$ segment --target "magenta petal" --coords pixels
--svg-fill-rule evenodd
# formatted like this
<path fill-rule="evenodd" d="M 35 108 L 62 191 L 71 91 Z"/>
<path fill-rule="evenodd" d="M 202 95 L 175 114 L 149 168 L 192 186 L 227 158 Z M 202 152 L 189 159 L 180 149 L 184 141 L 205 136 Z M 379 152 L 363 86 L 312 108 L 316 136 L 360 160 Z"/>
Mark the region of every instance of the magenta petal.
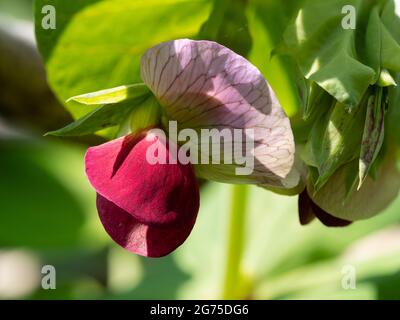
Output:
<path fill-rule="evenodd" d="M 158 141 L 158 137 L 153 135 L 148 136 L 144 133 L 134 137 L 129 135 L 89 149 L 85 158 L 86 172 L 90 182 L 97 192 L 97 206 L 100 218 L 106 230 L 113 240 L 129 251 L 145 256 L 158 257 L 166 255 L 181 245 L 189 235 L 195 222 L 199 208 L 199 189 L 192 165 L 172 164 L 151 164 L 147 161 L 146 154 L 149 146 Z M 168 160 L 170 143 L 158 144 L 158 148 L 164 148 Z"/>
<path fill-rule="evenodd" d="M 254 130 L 254 147 L 252 151 L 255 161 L 253 174 L 246 176 L 234 175 L 234 166 L 226 166 L 218 164 L 202 165 L 197 168 L 197 173 L 205 178 L 223 182 L 246 183 L 291 188 L 298 184 L 299 175 L 292 170 L 294 159 L 294 140 L 289 120 L 280 105 L 275 94 L 258 69 L 244 58 L 225 47 L 212 41 L 197 41 L 186 39 L 181 39 L 163 43 L 147 50 L 141 60 L 141 75 L 144 82 L 152 91 L 164 108 L 169 119 L 177 121 L 182 128 L 192 128 L 198 130 L 205 128 L 216 128 L 220 130 L 249 129 Z"/>
<path fill-rule="evenodd" d="M 95 147 L 89 148 L 85 157 L 86 173 L 90 182 L 98 194 L 110 201 L 143 223 L 158 224 L 171 223 L 180 219 L 179 215 L 187 215 L 194 216 L 198 212 L 199 202 L 198 186 L 192 165 L 172 164 L 160 164 L 152 165 L 147 162 L 146 155 L 147 148 L 159 138 L 155 137 L 153 141 L 146 141 L 144 134 L 137 137 L 129 135 Z M 168 145 L 165 150 L 168 156 Z"/>
<path fill-rule="evenodd" d="M 196 215 L 188 216 L 171 224 L 159 225 L 148 225 L 141 223 L 131 215 L 100 195 L 97 195 L 97 207 L 101 221 L 106 231 L 114 241 L 127 250 L 133 253 L 149 257 L 161 257 L 170 253 L 183 243 L 189 235 L 194 225 L 196 219 Z"/>

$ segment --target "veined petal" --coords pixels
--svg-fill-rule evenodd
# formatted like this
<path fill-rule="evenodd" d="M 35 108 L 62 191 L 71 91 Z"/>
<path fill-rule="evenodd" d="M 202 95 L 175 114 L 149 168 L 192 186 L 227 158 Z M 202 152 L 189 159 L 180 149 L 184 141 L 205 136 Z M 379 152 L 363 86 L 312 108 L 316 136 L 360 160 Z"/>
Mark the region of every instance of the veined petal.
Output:
<path fill-rule="evenodd" d="M 178 122 L 180 128 L 191 128 L 199 132 L 203 129 L 228 129 L 233 133 L 235 129 L 252 129 L 253 133 L 251 138 L 254 144 L 252 150 L 245 149 L 246 139 L 242 139 L 238 149 L 246 154 L 250 153 L 254 160 L 253 172 L 248 175 L 237 175 L 235 169 L 240 165 L 210 164 L 202 164 L 196 168 L 198 173 L 205 178 L 224 182 L 249 183 L 289 188 L 298 185 L 299 175 L 292 172 L 294 157 L 294 141 L 289 120 L 280 105 L 275 94 L 258 69 L 244 58 L 229 49 L 211 41 L 196 41 L 183 39 L 163 43 L 148 50 L 142 57 L 141 68 L 142 79 L 154 94 L 165 109 L 167 117 Z M 220 149 L 221 160 L 224 148 L 225 140 Z M 285 179 L 291 171 L 290 180 Z M 199 153 L 202 150 L 199 142 Z"/>

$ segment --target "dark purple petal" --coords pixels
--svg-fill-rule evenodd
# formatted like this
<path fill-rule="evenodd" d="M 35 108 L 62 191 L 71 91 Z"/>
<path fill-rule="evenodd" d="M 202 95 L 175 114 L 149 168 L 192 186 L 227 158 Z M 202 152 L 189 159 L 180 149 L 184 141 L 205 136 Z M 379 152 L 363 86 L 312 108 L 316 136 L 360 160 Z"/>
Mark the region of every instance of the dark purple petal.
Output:
<path fill-rule="evenodd" d="M 157 141 L 156 135 L 153 141 L 146 141 L 143 134 L 136 137 L 129 135 L 98 146 L 89 148 L 85 158 L 87 176 L 94 189 L 101 195 L 142 222 L 149 223 L 167 223 L 175 221 L 182 208 L 198 208 L 198 196 L 195 188 L 197 184 L 192 165 L 172 164 L 159 164 L 153 165 L 149 164 L 146 158 L 146 152 L 148 147 Z M 166 146 L 166 152 L 168 160 L 168 146 Z"/>
<path fill-rule="evenodd" d="M 306 190 L 303 191 L 303 192 L 299 194 L 298 201 L 298 209 L 300 224 L 302 225 L 306 225 L 313 221 L 315 217 L 315 215 L 312 206 L 312 202 L 308 195 Z"/>
<path fill-rule="evenodd" d="M 158 137 L 154 135 L 150 137 L 143 133 L 136 136 L 129 135 L 89 149 L 85 157 L 86 173 L 90 182 L 98 194 L 98 210 L 104 226 L 109 234 L 118 244 L 135 253 L 151 256 L 157 256 L 169 253 L 182 243 L 187 237 L 195 222 L 199 206 L 199 189 L 192 165 L 172 164 L 150 164 L 145 157 L 149 146 L 158 141 Z M 163 147 L 168 159 L 171 142 L 158 145 Z"/>
<path fill-rule="evenodd" d="M 114 241 L 122 247 L 133 253 L 149 257 L 162 257 L 172 252 L 186 240 L 190 233 L 195 223 L 196 215 L 188 215 L 183 219 L 178 220 L 173 223 L 158 225 L 147 225 L 140 222 L 128 213 L 103 197 L 97 194 L 97 205 L 99 216 L 104 227 L 107 232 Z"/>

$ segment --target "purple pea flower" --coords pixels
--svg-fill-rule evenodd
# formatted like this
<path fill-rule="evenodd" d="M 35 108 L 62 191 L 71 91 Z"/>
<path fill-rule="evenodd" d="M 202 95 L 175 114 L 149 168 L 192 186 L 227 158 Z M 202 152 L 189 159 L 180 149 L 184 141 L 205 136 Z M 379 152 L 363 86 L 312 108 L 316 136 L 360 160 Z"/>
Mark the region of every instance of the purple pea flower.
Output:
<path fill-rule="evenodd" d="M 185 241 L 194 226 L 199 207 L 199 192 L 196 176 L 220 182 L 254 184 L 276 190 L 284 190 L 296 187 L 301 179 L 294 167 L 294 141 L 289 120 L 282 109 L 272 89 L 256 67 L 233 51 L 214 42 L 183 39 L 162 43 L 150 49 L 143 55 L 141 63 L 141 75 L 144 82 L 152 92 L 162 108 L 164 117 L 169 120 L 177 121 L 180 129 L 189 128 L 199 131 L 203 129 L 233 130 L 238 129 L 252 129 L 254 142 L 250 153 L 254 160 L 253 173 L 246 175 L 237 175 L 235 170 L 241 165 L 235 163 L 181 164 L 151 164 L 146 161 L 146 151 L 159 138 L 153 138 L 147 130 L 125 136 L 96 147 L 89 148 L 85 158 L 86 172 L 90 182 L 97 193 L 97 206 L 102 223 L 112 239 L 127 250 L 144 256 L 159 257 L 170 253 Z M 164 142 L 165 151 L 181 148 L 169 139 Z M 224 151 L 221 147 L 221 160 Z M 246 149 L 244 140 L 242 150 Z"/>

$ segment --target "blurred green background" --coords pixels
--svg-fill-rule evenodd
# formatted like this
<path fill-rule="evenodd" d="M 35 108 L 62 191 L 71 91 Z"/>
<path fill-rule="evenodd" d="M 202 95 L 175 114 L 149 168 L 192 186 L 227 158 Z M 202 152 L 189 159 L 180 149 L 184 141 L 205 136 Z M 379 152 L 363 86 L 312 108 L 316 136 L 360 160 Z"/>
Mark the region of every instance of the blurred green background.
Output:
<path fill-rule="evenodd" d="M 43 137 L 44 133 L 69 123 L 72 119 L 55 97 L 47 85 L 43 66 L 34 41 L 32 0 L 0 0 L 0 299 L 216 299 L 224 297 L 246 299 L 400 299 L 400 197 L 385 212 L 372 219 L 354 224 L 344 229 L 329 229 L 316 222 L 306 227 L 299 226 L 297 212 L 297 197 L 283 197 L 256 187 L 247 187 L 249 198 L 246 214 L 243 255 L 229 294 L 223 291 L 226 273 L 231 266 L 226 262 L 227 238 L 232 186 L 208 182 L 203 184 L 201 190 L 201 207 L 195 227 L 187 241 L 170 256 L 159 259 L 148 259 L 133 255 L 113 243 L 106 234 L 97 216 L 94 191 L 90 187 L 84 175 L 83 156 L 88 145 L 100 143 L 103 139 L 92 136 L 76 139 L 60 139 Z M 247 20 L 243 22 L 240 17 L 218 29 L 222 39 L 232 39 L 232 34 L 247 33 L 251 36 L 251 43 L 240 44 L 249 59 L 261 70 L 276 92 L 287 113 L 293 116 L 300 108 L 289 71 L 292 66 L 284 58 L 270 59 L 268 54 L 276 45 L 290 15 L 292 0 L 283 6 L 280 1 L 250 1 L 246 14 Z M 114 78 L 83 80 L 77 84 L 71 81 L 63 93 L 65 97 L 118 84 L 128 71 L 134 73 L 138 63 L 127 60 L 113 71 Z M 54 49 L 48 68 L 65 68 L 59 79 L 53 79 L 53 90 L 64 84 L 62 77 L 75 72 L 72 59 L 79 59 L 79 51 L 62 61 L 65 51 Z M 44 290 L 41 286 L 43 265 L 54 265 L 57 273 L 56 290 Z M 212 9 L 209 3 L 201 3 L 196 19 L 188 19 L 200 25 L 190 26 L 197 30 Z M 356 289 L 346 289 L 342 285 L 350 266 L 356 273 Z M 164 31 L 166 37 L 175 38 L 183 32 L 172 22 Z M 107 34 L 106 23 L 96 26 L 87 18 L 85 27 Z M 156 18 L 157 24 L 167 23 L 168 17 L 162 17 L 162 9 Z M 203 26 L 203 34 L 207 36 L 216 26 Z M 71 29 L 83 27 L 76 21 L 65 32 L 73 35 Z M 62 41 L 74 44 L 74 40 L 65 36 Z M 90 33 L 77 35 L 90 41 Z M 110 58 L 97 63 L 114 63 Z M 67 18 L 60 16 L 61 22 Z"/>

